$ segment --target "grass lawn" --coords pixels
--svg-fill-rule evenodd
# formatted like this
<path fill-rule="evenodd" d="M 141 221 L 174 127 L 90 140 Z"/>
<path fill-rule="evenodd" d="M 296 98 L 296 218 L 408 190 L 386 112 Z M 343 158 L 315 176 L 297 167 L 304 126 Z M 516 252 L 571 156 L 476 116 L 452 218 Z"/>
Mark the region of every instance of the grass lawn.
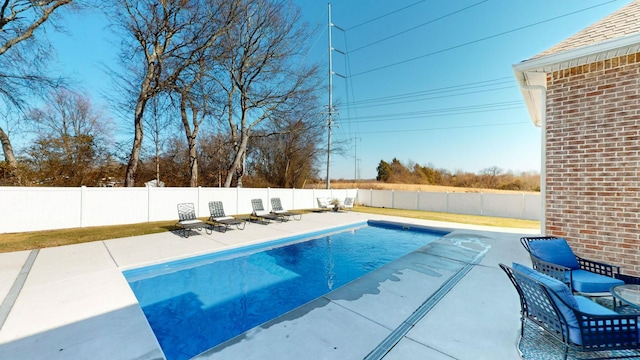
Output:
<path fill-rule="evenodd" d="M 8 252 L 35 249 L 103 240 L 149 234 L 174 230 L 175 219 L 174 221 L 154 222 L 126 225 L 78 228 L 29 232 L 0 234 L 0 252 Z M 522 228 L 529 228 L 533 229 L 540 228 L 540 222 L 536 221 L 455 214 L 408 210 L 356 206 L 353 211 L 376 214 L 440 221 L 471 224 L 487 226 Z"/>

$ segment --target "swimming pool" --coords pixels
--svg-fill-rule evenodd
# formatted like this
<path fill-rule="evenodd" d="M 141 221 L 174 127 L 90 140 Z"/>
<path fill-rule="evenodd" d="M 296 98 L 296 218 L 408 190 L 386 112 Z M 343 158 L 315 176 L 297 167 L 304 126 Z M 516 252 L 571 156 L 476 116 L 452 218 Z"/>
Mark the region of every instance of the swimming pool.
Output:
<path fill-rule="evenodd" d="M 168 360 L 187 359 L 329 292 L 355 279 L 421 247 L 443 236 L 447 232 L 418 228 L 409 229 L 400 225 L 371 222 L 348 227 L 336 228 L 326 232 L 310 234 L 282 239 L 257 246 L 252 246 L 128 271 L 124 273 L 144 312 Z"/>

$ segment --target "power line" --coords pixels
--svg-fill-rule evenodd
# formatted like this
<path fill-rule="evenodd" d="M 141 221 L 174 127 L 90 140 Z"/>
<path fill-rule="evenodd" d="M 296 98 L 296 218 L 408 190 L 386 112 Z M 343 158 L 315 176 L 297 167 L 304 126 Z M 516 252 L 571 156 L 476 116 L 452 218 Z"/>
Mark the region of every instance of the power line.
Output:
<path fill-rule="evenodd" d="M 388 100 L 392 100 L 415 97 L 423 95 L 438 94 L 451 92 L 497 85 L 501 85 L 509 83 L 513 83 L 512 77 L 504 77 L 493 79 L 461 84 L 448 86 L 407 93 L 387 96 L 356 101 L 346 104 L 356 105 L 364 103 L 377 102 Z"/>
<path fill-rule="evenodd" d="M 368 44 L 364 45 L 353 50 L 350 52 L 355 52 L 368 47 L 390 39 L 425 26 L 454 15 L 479 5 L 488 1 L 489 0 L 484 0 L 466 7 L 444 15 L 437 18 L 408 29 L 387 37 Z"/>
<path fill-rule="evenodd" d="M 514 122 L 512 123 L 503 123 L 485 124 L 473 125 L 459 126 L 443 127 L 435 128 L 417 129 L 395 130 L 366 131 L 362 132 L 364 134 L 387 133 L 415 132 L 429 131 L 448 130 L 458 129 L 475 128 L 490 127 L 509 126 L 518 125 L 529 124 L 529 122 Z"/>
<path fill-rule="evenodd" d="M 572 12 L 541 21 L 516 28 L 492 35 L 460 44 L 412 58 L 394 63 L 357 73 L 351 76 L 354 77 L 384 69 L 409 62 L 424 58 L 467 46 L 487 40 L 508 34 L 555 20 L 569 16 L 611 3 L 612 3 L 618 0 L 611 0 L 606 2 Z"/>
<path fill-rule="evenodd" d="M 466 106 L 419 111 L 399 113 L 392 113 L 377 115 L 366 116 L 350 118 L 351 122 L 357 123 L 378 122 L 394 120 L 398 120 L 416 118 L 427 118 L 458 115 L 510 110 L 519 109 L 523 108 L 523 105 L 521 101 L 513 101 L 509 102 L 505 102 Z"/>
<path fill-rule="evenodd" d="M 372 19 L 353 26 L 346 29 L 344 30 L 347 31 L 361 26 L 381 19 L 388 16 L 399 12 L 419 4 L 424 2 L 427 0 L 422 0 L 404 7 L 385 14 Z"/>
<path fill-rule="evenodd" d="M 311 46 L 308 47 L 308 50 L 306 54 L 304 54 L 303 59 L 307 58 L 311 52 L 311 51 L 315 46 L 322 36 L 324 36 L 325 32 L 327 31 L 323 24 L 318 20 L 317 22 L 316 20 L 316 25 L 312 31 L 311 32 L 311 33 L 315 33 L 319 32 Z M 327 16 L 327 12 L 326 11 L 320 16 L 323 18 Z M 318 32 L 319 29 L 322 29 L 322 31 Z M 321 55 L 324 56 L 325 54 Z"/>
<path fill-rule="evenodd" d="M 515 88 L 517 85 L 511 85 L 502 87 L 489 89 L 472 91 L 454 94 L 426 97 L 411 100 L 391 101 L 396 99 L 382 100 L 369 105 L 364 105 L 354 106 L 354 108 L 366 108 L 384 106 L 402 104 L 413 102 L 425 101 L 439 99 L 461 96 L 472 95 L 489 92 Z"/>

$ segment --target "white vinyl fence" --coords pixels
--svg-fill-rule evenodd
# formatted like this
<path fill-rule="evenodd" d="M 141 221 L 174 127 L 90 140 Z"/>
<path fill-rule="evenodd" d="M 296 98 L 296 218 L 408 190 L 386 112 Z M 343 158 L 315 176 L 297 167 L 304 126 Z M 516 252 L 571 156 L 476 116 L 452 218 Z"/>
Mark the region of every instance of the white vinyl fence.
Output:
<path fill-rule="evenodd" d="M 357 203 L 373 207 L 381 207 L 401 209 L 440 212 L 462 214 L 491 216 L 532 220 L 541 220 L 541 198 L 539 193 L 516 193 L 510 194 L 468 193 L 427 192 L 381 190 L 368 190 L 358 189 Z"/>
<path fill-rule="evenodd" d="M 83 187 L 69 188 L 33 187 L 0 187 L 0 233 L 6 233 L 110 225 L 129 224 L 177 219 L 177 203 L 194 202 L 198 218 L 209 216 L 208 201 L 222 200 L 227 215 L 248 214 L 252 211 L 251 199 L 262 198 L 265 209 L 271 210 L 270 198 L 280 197 L 284 209 L 309 209 L 318 207 L 316 198 L 322 197 L 342 199 L 355 196 L 357 204 L 369 206 L 434 211 L 540 220 L 540 196 L 527 194 L 503 195 L 469 193 L 434 193 L 349 189 L 293 189 L 251 188 L 161 188 L 154 187 L 136 188 L 95 188 Z"/>

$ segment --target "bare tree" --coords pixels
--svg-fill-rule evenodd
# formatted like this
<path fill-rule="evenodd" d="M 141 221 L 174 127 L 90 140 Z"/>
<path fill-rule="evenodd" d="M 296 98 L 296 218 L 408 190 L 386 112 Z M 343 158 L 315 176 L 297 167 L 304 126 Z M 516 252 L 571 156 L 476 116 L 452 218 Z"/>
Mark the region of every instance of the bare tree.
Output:
<path fill-rule="evenodd" d="M 481 174 L 480 181 L 482 187 L 493 188 L 498 188 L 498 178 L 503 172 L 503 170 L 496 166 L 493 166 L 488 168 L 483 169 L 480 173 Z"/>
<path fill-rule="evenodd" d="M 146 113 L 149 116 L 145 116 L 145 125 L 151 129 L 151 139 L 154 144 L 155 178 L 157 186 L 160 186 L 160 163 L 161 151 L 165 142 L 163 136 L 170 124 L 170 104 L 167 97 L 157 96 L 151 99 L 151 111 Z"/>
<path fill-rule="evenodd" d="M 122 30 L 124 36 L 122 60 L 124 64 L 135 63 L 131 69 L 136 87 L 133 116 L 134 124 L 134 135 L 132 147 L 127 167 L 125 182 L 126 186 L 134 186 L 137 168 L 144 135 L 143 118 L 147 103 L 153 97 L 176 88 L 178 80 L 185 70 L 197 62 L 205 49 L 213 45 L 231 20 L 234 13 L 234 1 L 216 0 L 167 0 L 163 1 L 151 0 L 118 0 L 113 8 L 113 17 Z"/>
<path fill-rule="evenodd" d="M 212 68 L 209 64 L 218 59 L 217 50 L 213 46 L 203 50 L 204 52 L 197 62 L 183 73 L 184 76 L 178 79 L 176 90 L 179 97 L 180 118 L 181 118 L 188 148 L 189 160 L 190 186 L 194 187 L 198 186 L 198 181 L 199 167 L 197 145 L 196 141 L 200 126 L 203 122 L 219 106 L 216 106 L 215 85 L 209 74 Z"/>
<path fill-rule="evenodd" d="M 53 101 L 41 108 L 32 110 L 28 115 L 29 119 L 34 125 L 38 133 L 35 143 L 29 148 L 29 158 L 36 176 L 35 182 L 51 185 L 66 186 L 96 185 L 100 179 L 98 174 L 101 167 L 109 165 L 109 159 L 108 142 L 111 137 L 110 120 L 104 116 L 100 110 L 95 109 L 88 98 L 77 93 L 62 89 L 53 93 L 51 97 Z"/>
<path fill-rule="evenodd" d="M 205 133 L 199 140 L 200 158 L 200 168 L 203 175 L 202 183 L 208 186 L 213 186 L 222 187 L 227 172 L 233 159 L 232 154 L 233 149 L 228 142 L 229 136 L 218 129 L 214 133 L 210 134 Z"/>
<path fill-rule="evenodd" d="M 45 70 L 46 61 L 43 59 L 49 60 L 50 50 L 41 36 L 38 36 L 40 41 L 35 41 L 35 31 L 44 26 L 57 11 L 64 6 L 71 4 L 73 0 L 43 0 L 39 1 L 23 0 L 0 0 L 0 97 L 8 104 L 20 108 L 24 107 L 24 90 L 40 90 L 36 88 L 56 85 L 57 81 L 48 76 Z M 17 168 L 17 162 L 8 133 L 0 126 L 0 140 L 5 160 L 8 164 L 10 171 Z"/>
<path fill-rule="evenodd" d="M 309 181 L 315 179 L 318 175 L 317 163 L 320 156 L 324 154 L 318 144 L 324 143 L 321 138 L 324 133 L 324 123 L 317 98 L 309 95 L 307 102 L 301 103 L 297 110 L 278 114 L 278 121 L 270 121 L 267 136 L 260 136 L 260 132 L 255 132 L 247 150 L 248 156 L 248 167 L 252 186 L 291 187 L 302 188 Z"/>
<path fill-rule="evenodd" d="M 235 176 L 237 186 L 242 186 L 242 178 L 245 173 L 245 163 L 249 141 L 254 132 L 266 127 L 265 122 L 277 120 L 278 114 L 297 107 L 303 98 L 316 89 L 316 82 L 317 67 L 304 67 L 299 57 L 303 53 L 308 34 L 300 20 L 298 10 L 288 0 L 243 0 L 239 17 L 225 37 L 223 44 L 227 57 L 222 64 L 223 71 L 227 73 L 218 77 L 221 86 L 226 95 L 226 121 L 230 131 L 231 141 L 233 145 L 233 161 L 227 174 L 224 186 L 230 187 Z"/>

